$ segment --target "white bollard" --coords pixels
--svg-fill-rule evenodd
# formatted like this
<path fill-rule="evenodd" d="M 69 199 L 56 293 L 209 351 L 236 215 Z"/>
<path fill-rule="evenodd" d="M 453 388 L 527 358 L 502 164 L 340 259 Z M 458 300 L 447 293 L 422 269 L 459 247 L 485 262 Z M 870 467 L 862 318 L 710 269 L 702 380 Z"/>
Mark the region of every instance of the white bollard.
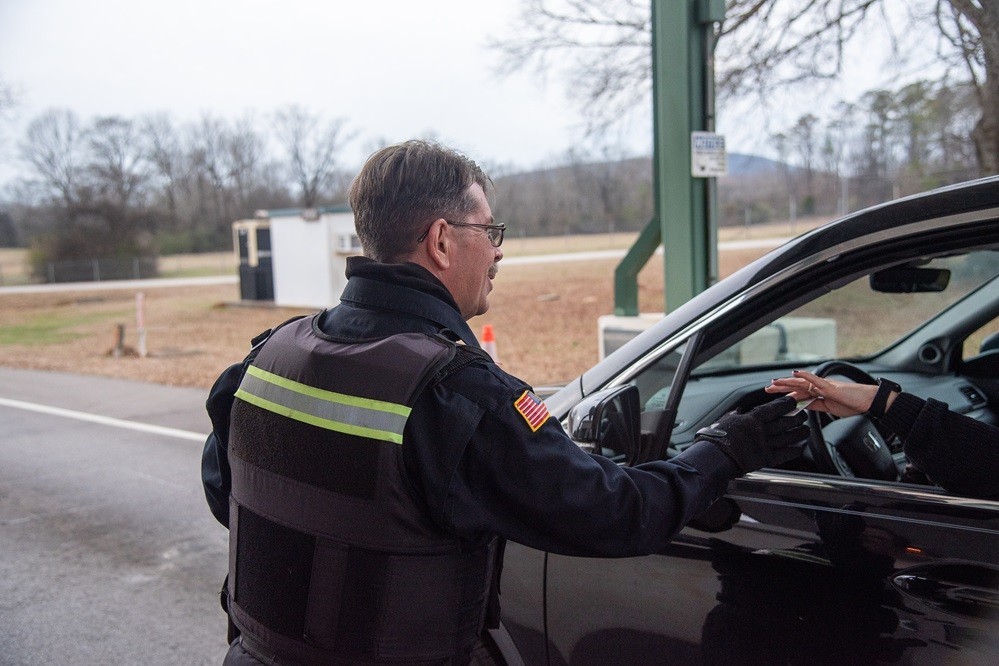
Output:
<path fill-rule="evenodd" d="M 144 310 L 144 293 L 140 292 L 136 294 L 136 320 L 137 332 L 138 354 L 142 359 L 147 356 L 145 321 Z"/>

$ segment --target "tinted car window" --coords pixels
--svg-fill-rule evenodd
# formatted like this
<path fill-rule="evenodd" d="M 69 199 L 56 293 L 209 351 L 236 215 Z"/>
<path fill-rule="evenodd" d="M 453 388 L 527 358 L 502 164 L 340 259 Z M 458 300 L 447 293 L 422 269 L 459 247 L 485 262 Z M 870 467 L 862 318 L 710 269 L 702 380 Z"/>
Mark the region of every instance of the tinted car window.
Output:
<path fill-rule="evenodd" d="M 873 290 L 868 275 L 821 296 L 749 335 L 695 370 L 693 374 L 775 364 L 808 366 L 833 358 L 859 359 L 873 356 L 999 274 L 999 251 L 982 250 L 962 255 L 937 258 L 917 266 L 923 271 L 940 270 L 949 272 L 949 281 L 943 290 L 908 293 L 886 293 Z"/>
<path fill-rule="evenodd" d="M 996 318 L 970 335 L 963 347 L 963 358 L 967 359 L 976 357 L 982 353 L 991 352 L 999 353 L 999 318 Z"/>

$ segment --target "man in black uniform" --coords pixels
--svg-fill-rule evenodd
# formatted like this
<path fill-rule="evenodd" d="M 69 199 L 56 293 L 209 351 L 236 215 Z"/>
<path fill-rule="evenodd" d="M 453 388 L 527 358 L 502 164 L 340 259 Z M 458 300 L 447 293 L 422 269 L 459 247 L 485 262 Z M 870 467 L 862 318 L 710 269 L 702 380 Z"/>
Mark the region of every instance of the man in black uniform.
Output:
<path fill-rule="evenodd" d="M 203 482 L 213 515 L 231 530 L 227 608 L 237 631 L 225 663 L 467 663 L 480 632 L 500 621 L 497 586 L 505 539 L 566 555 L 620 557 L 654 553 L 722 494 L 733 477 L 795 456 L 807 432 L 803 415 L 783 416 L 795 403 L 786 397 L 743 414 L 729 414 L 678 457 L 626 468 L 577 447 L 526 384 L 498 368 L 482 350 L 465 321 L 486 311 L 501 252 L 504 226 L 495 223 L 486 194 L 492 183 L 473 161 L 433 142 L 410 141 L 375 152 L 350 187 L 349 196 L 365 257 L 350 258 L 340 306 L 287 323 L 255 340 L 250 357 L 222 373 L 207 402 L 214 429 L 203 454 Z"/>

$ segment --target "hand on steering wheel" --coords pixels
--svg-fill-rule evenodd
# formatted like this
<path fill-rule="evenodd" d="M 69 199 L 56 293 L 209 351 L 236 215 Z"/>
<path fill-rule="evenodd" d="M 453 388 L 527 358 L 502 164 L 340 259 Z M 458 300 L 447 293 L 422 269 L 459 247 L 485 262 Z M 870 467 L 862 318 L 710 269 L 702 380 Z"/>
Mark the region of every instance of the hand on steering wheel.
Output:
<path fill-rule="evenodd" d="M 795 370 L 792 377 L 776 379 L 764 390 L 769 393 L 786 393 L 800 401 L 815 399 L 807 408 L 812 411 L 825 412 L 837 417 L 843 417 L 866 413 L 869 409 L 877 390 L 877 386 L 865 383 L 847 382 L 834 380 L 819 376 L 810 372 Z"/>
<path fill-rule="evenodd" d="M 853 477 L 896 480 L 899 474 L 878 424 L 861 415 L 867 412 L 877 390 L 876 380 L 864 370 L 845 361 L 834 360 L 821 364 L 811 372 L 795 371 L 792 377 L 773 380 L 771 385 L 765 388 L 765 392 L 790 394 L 798 401 L 816 398 L 808 407 L 808 418 L 811 431 L 808 446 L 811 457 L 819 471 Z M 852 381 L 848 382 L 827 379 L 828 375 L 838 375 Z"/>

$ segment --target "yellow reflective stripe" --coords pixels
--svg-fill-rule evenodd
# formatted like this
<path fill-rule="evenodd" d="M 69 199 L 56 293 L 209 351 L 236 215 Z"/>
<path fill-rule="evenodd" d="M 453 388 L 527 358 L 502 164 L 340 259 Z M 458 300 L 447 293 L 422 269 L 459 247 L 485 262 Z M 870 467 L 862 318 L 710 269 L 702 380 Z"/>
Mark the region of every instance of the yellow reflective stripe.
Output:
<path fill-rule="evenodd" d="M 235 395 L 247 402 L 264 409 L 295 420 L 325 429 L 368 438 L 402 444 L 402 435 L 396 433 L 357 426 L 319 417 L 283 406 L 245 392 L 240 388 Z"/>
<path fill-rule="evenodd" d="M 301 394 L 336 403 L 398 414 L 408 417 L 412 409 L 404 405 L 389 402 L 363 398 L 321 389 L 297 382 L 251 365 L 247 369 L 247 373 L 255 376 L 265 381 Z"/>
<path fill-rule="evenodd" d="M 356 397 L 312 387 L 263 370 L 251 365 L 247 370 L 236 396 L 263 409 L 305 423 L 326 429 L 378 440 L 401 443 L 404 427 L 411 409 L 405 405 Z"/>

